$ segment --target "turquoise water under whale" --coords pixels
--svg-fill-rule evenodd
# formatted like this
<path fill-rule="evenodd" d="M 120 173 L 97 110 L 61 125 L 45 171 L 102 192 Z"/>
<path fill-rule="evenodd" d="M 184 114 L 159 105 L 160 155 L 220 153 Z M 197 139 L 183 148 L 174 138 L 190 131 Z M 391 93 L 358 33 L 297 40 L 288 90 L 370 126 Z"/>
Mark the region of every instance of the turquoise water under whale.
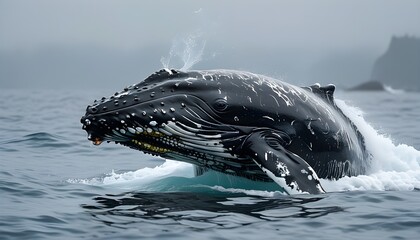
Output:
<path fill-rule="evenodd" d="M 104 143 L 98 147 L 88 142 L 79 122 L 87 104 L 96 98 L 113 93 L 105 90 L 75 91 L 56 90 L 1 90 L 0 109 L 0 239 L 165 239 L 291 239 L 308 238 L 331 239 L 417 239 L 420 234 L 420 161 L 420 93 L 380 93 L 337 92 L 338 104 L 354 119 L 365 135 L 368 147 L 374 156 L 374 163 L 370 172 L 365 175 L 333 181 L 321 181 L 328 193 L 320 195 L 286 196 L 276 190 L 276 186 L 269 183 L 262 184 L 211 173 L 198 177 L 193 177 L 193 168 L 187 164 L 159 159 L 118 145 Z M 364 111 L 364 121 L 358 110 L 348 105 L 356 107 Z"/>

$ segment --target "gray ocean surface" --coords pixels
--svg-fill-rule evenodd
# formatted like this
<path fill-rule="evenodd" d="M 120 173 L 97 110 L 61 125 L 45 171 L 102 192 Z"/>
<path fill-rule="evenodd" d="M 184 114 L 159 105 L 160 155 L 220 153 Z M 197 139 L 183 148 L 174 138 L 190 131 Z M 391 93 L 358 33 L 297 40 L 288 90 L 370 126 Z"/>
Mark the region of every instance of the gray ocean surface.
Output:
<path fill-rule="evenodd" d="M 362 110 L 365 120 L 377 131 L 367 136 L 376 153 L 384 153 L 384 163 L 378 160 L 377 169 L 373 169 L 370 175 L 325 182 L 328 193 L 320 195 L 285 196 L 275 190 L 272 184 L 256 184 L 236 179 L 225 178 L 217 174 L 198 177 L 191 177 L 191 166 L 163 160 L 117 145 L 104 143 L 100 146 L 94 146 L 88 141 L 79 121 L 87 105 L 93 100 L 112 93 L 104 90 L 1 90 L 0 111 L 0 239 L 246 239 L 417 239 L 420 235 L 420 129 L 420 93 L 356 92 L 337 92 L 335 97 Z"/>

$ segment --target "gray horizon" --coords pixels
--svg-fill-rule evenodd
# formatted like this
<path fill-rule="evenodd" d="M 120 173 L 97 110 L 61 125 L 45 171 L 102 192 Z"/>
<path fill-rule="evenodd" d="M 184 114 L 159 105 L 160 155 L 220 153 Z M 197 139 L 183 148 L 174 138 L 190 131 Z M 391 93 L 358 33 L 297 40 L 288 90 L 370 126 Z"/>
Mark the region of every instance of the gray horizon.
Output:
<path fill-rule="evenodd" d="M 393 36 L 420 36 L 420 1 L 357 1 L 353 2 L 319 1 L 314 2 L 294 1 L 231 1 L 227 2 L 167 1 L 144 2 L 136 1 L 19 1 L 2 1 L 0 7 L 0 88 L 74 88 L 79 89 L 96 87 L 118 89 L 137 82 L 162 67 L 160 59 L 168 56 L 173 43 L 189 36 L 199 34 L 198 41 L 206 41 L 206 46 L 201 60 L 192 69 L 215 68 L 231 68 L 259 73 L 282 79 L 297 84 L 310 84 L 316 82 L 323 84 L 332 83 L 346 87 L 369 80 L 373 64 L 386 50 Z"/>

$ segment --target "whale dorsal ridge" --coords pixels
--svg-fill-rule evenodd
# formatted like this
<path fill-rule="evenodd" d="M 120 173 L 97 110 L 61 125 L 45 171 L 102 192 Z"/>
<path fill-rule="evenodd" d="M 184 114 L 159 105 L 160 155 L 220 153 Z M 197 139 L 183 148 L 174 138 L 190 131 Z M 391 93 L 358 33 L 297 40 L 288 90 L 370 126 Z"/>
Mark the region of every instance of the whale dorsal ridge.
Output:
<path fill-rule="evenodd" d="M 325 86 L 319 86 L 321 85 L 317 83 L 308 87 L 303 87 L 309 90 L 315 94 L 325 99 L 329 102 L 333 103 L 334 101 L 334 92 L 336 88 L 334 84 L 330 84 Z"/>

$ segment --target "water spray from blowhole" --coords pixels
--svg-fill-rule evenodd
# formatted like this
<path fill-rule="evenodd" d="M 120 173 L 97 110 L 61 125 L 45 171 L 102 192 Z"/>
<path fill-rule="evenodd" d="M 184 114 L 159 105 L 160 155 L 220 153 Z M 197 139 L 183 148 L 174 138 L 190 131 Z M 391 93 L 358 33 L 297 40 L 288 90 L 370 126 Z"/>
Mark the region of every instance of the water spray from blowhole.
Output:
<path fill-rule="evenodd" d="M 174 40 L 170 49 L 168 57 L 162 57 L 161 62 L 164 68 L 172 69 L 178 69 L 182 71 L 190 70 L 193 66 L 202 60 L 204 51 L 206 44 L 206 40 L 203 39 L 201 33 L 193 33 L 195 34 L 190 34 L 185 37 L 177 38 Z"/>

